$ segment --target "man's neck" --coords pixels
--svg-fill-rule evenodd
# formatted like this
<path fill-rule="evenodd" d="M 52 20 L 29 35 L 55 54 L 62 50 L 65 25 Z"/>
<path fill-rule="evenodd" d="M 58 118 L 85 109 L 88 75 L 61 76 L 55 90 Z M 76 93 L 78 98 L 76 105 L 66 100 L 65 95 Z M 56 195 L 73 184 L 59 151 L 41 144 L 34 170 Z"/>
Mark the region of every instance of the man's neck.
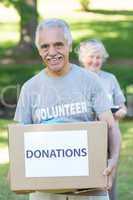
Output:
<path fill-rule="evenodd" d="M 62 70 L 58 71 L 54 71 L 50 70 L 47 66 L 45 69 L 46 74 L 51 77 L 59 77 L 64 76 L 69 73 L 69 72 L 71 68 L 71 64 L 69 62 Z"/>

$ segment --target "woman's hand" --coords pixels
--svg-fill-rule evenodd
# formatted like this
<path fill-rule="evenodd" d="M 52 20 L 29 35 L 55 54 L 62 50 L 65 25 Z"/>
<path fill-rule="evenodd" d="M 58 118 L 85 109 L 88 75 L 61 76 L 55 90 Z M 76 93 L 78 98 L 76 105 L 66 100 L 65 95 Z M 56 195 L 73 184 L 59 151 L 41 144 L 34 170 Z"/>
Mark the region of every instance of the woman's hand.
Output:
<path fill-rule="evenodd" d="M 114 112 L 114 117 L 116 120 L 120 120 L 120 119 L 124 118 L 127 112 L 125 107 L 123 108 L 124 107 L 120 108 L 115 114 Z"/>

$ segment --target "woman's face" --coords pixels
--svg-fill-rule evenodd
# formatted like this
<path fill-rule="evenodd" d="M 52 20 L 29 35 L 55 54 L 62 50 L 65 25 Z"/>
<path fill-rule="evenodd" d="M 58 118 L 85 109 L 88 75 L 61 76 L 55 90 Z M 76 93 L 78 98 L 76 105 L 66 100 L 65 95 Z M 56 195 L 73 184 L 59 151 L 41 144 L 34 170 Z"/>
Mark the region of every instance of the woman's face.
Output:
<path fill-rule="evenodd" d="M 101 68 L 103 63 L 103 57 L 100 52 L 91 52 L 87 54 L 86 54 L 83 59 L 83 64 L 85 68 L 94 72 L 98 72 Z"/>

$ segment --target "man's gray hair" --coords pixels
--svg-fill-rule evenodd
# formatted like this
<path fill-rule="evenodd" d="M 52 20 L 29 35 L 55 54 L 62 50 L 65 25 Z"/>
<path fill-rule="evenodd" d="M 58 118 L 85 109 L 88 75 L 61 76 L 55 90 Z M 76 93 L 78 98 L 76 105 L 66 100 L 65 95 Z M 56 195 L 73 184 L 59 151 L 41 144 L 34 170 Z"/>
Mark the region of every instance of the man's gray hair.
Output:
<path fill-rule="evenodd" d="M 38 49 L 40 48 L 39 41 L 39 35 L 40 31 L 46 28 L 53 28 L 55 27 L 62 28 L 63 32 L 64 32 L 64 36 L 67 41 L 69 46 L 71 47 L 72 43 L 72 37 L 68 24 L 63 20 L 54 18 L 52 19 L 47 19 L 41 22 L 37 27 L 35 35 L 35 44 Z"/>
<path fill-rule="evenodd" d="M 84 41 L 80 43 L 78 50 L 77 51 L 79 52 L 77 52 L 79 56 L 79 60 L 83 65 L 83 60 L 84 56 L 85 56 L 90 52 L 95 53 L 93 52 L 97 52 L 97 51 L 101 53 L 103 61 L 104 63 L 106 60 L 109 56 L 109 55 L 106 49 L 103 44 L 100 40 L 92 39 L 90 40 Z"/>

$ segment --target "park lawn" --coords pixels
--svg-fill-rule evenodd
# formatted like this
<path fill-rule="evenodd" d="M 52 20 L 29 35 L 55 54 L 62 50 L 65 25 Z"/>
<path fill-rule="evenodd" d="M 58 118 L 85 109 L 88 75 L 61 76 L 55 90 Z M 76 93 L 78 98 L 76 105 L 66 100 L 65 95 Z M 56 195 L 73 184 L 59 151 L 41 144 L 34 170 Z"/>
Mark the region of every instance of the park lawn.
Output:
<path fill-rule="evenodd" d="M 118 186 L 119 196 L 119 200 L 132 200 L 133 198 L 133 175 L 132 171 L 133 161 L 133 119 L 129 121 L 123 121 L 120 125 L 120 126 L 122 133 L 122 149 L 121 153 L 119 169 L 118 174 Z"/>
<path fill-rule="evenodd" d="M 132 200 L 133 192 L 133 175 L 132 171 L 133 161 L 133 157 L 132 153 L 133 145 L 133 120 L 125 120 L 120 123 L 120 126 L 122 134 L 123 141 L 122 144 L 122 149 L 121 154 L 119 167 L 118 174 L 118 192 L 119 200 Z M 6 180 L 6 177 L 8 169 L 8 163 L 6 163 L 0 165 L 0 200 L 9 200 L 7 199 L 14 200 L 27 200 L 28 195 L 16 195 L 12 192 L 10 190 Z M 0 138 L 0 149 L 7 146 L 7 130 L 6 128 L 8 124 L 12 123 L 12 121 L 8 120 L 0 120 L 0 132 L 3 131 L 3 135 Z"/>
<path fill-rule="evenodd" d="M 6 109 L 9 104 L 9 111 L 11 107 L 10 105 L 15 105 L 17 101 L 20 91 L 22 84 L 27 80 L 33 76 L 40 71 L 43 67 L 40 65 L 41 66 L 35 65 L 25 65 L 21 64 L 21 65 L 14 64 L 12 65 L 1 65 L 0 70 L 0 77 L 1 75 L 0 82 L 0 86 L 1 102 L 3 106 L 5 106 Z"/>
<path fill-rule="evenodd" d="M 1 164 L 0 167 L 0 200 L 28 200 L 28 196 L 26 195 L 19 195 L 19 196 L 14 193 L 10 191 L 9 186 L 9 185 L 6 178 L 7 174 L 7 173 L 9 166 L 8 164 Z"/>
<path fill-rule="evenodd" d="M 69 23 L 71 28 L 74 41 L 74 49 L 78 45 L 80 41 L 92 38 L 97 38 L 102 40 L 107 48 L 110 55 L 111 59 L 122 59 L 126 58 L 133 59 L 133 44 L 132 40 L 133 30 L 133 11 L 114 11 L 94 10 L 90 10 L 90 12 L 86 12 L 76 11 L 68 15 L 57 13 L 59 14 L 55 16 L 61 18 L 65 20 Z M 120 164 L 119 167 L 118 187 L 119 195 L 119 200 L 132 200 L 133 192 L 133 175 L 132 171 L 133 161 L 132 151 L 133 147 L 133 127 L 132 129 L 133 120 L 131 121 L 125 121 L 121 122 L 121 126 L 123 141 Z M 5 97 L 7 104 L 9 98 L 9 102 L 14 104 L 17 100 L 16 87 L 19 89 L 24 82 L 35 74 L 44 67 L 43 66 L 31 65 L 24 65 L 20 62 L 27 59 L 29 55 L 26 56 L 25 54 L 17 58 L 20 64 L 1 65 L 0 68 L 0 92 L 4 92 Z M 2 37 L 0 39 L 0 59 L 3 59 L 4 56 L 8 54 L 8 50 L 17 44 L 19 37 L 19 27 L 18 23 L 10 22 L 5 23 L 1 23 L 1 28 L 0 32 Z M 0 165 L 0 200 L 26 200 L 27 196 L 22 195 L 18 197 L 13 193 L 10 192 L 8 185 L 5 179 L 7 173 L 8 167 L 8 163 Z M 127 66 L 123 67 L 114 65 L 105 67 L 107 71 L 113 72 L 117 77 L 120 83 L 121 87 L 125 90 L 129 85 L 133 84 L 132 80 L 133 68 Z M 7 147 L 7 125 L 13 121 L 8 120 L 0 120 L 0 150 Z M 53 17 L 54 12 L 48 12 L 44 12 L 46 18 L 49 17 Z M 71 60 L 78 60 L 74 51 L 71 55 Z M 34 59 L 33 54 L 30 59 Z"/>
<path fill-rule="evenodd" d="M 7 174 L 9 166 L 9 164 L 7 163 L 0 163 L 0 200 L 26 200 L 28 199 L 26 195 L 20 195 L 18 196 L 14 193 L 10 191 L 8 182 L 6 178 L 7 178 Z M 7 126 L 13 122 L 12 120 L 4 120 L 0 119 L 0 151 L 6 148 L 7 148 L 8 138 Z"/>

